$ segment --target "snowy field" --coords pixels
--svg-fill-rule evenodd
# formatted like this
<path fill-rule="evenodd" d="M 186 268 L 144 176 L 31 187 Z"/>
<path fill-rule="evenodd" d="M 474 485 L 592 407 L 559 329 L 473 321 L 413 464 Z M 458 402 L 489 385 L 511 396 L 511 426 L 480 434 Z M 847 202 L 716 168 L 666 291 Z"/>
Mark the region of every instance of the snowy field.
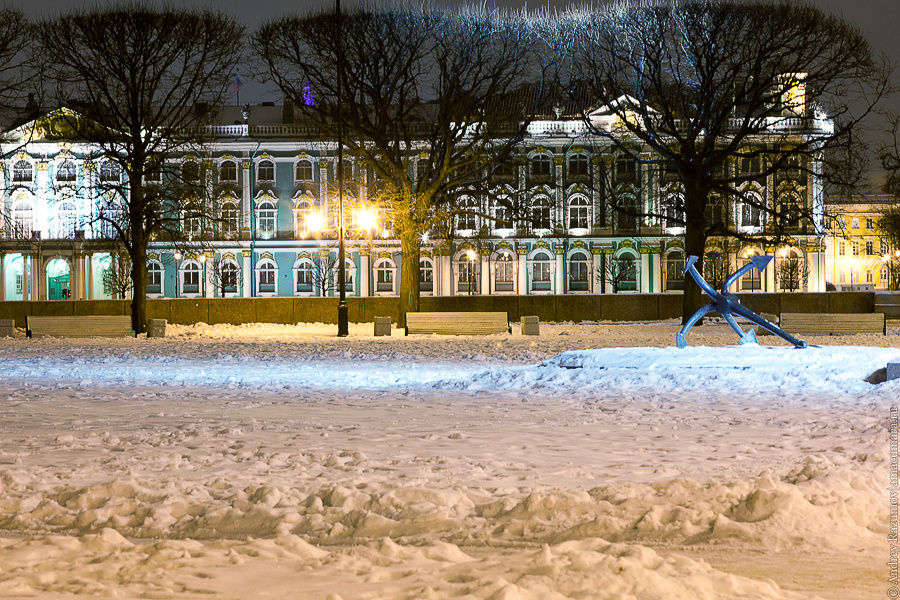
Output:
<path fill-rule="evenodd" d="M 764 336 L 762 347 L 735 347 L 737 338 L 723 325 L 705 325 L 691 331 L 688 350 L 673 349 L 676 323 L 543 325 L 540 338 L 506 335 L 478 337 L 413 336 L 371 337 L 371 325 L 352 325 L 350 338 L 335 339 L 333 325 L 170 327 L 168 339 L 0 339 L 0 598 L 295 598 L 324 600 L 387 599 L 705 599 L 884 598 L 889 588 L 889 412 L 900 400 L 900 381 L 876 383 L 886 362 L 900 359 L 900 334 L 806 338 L 820 347 L 797 350 Z"/>

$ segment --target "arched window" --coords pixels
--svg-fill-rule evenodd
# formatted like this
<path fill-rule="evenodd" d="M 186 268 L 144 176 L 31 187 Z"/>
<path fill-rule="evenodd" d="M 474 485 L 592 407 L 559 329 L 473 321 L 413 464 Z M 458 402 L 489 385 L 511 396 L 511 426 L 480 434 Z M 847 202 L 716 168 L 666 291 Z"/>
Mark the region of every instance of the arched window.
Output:
<path fill-rule="evenodd" d="M 549 156 L 541 154 L 534 156 L 531 160 L 531 165 L 530 174 L 532 178 L 540 180 L 550 179 L 551 173 L 551 160 Z"/>
<path fill-rule="evenodd" d="M 222 204 L 222 227 L 224 235 L 229 238 L 236 238 L 239 232 L 241 212 L 235 202 L 231 201 L 227 201 Z"/>
<path fill-rule="evenodd" d="M 512 202 L 508 197 L 498 198 L 495 203 L 494 210 L 494 222 L 493 227 L 497 230 L 511 230 L 513 227 L 513 222 L 511 206 Z"/>
<path fill-rule="evenodd" d="M 586 178 L 588 175 L 588 158 L 586 154 L 580 153 L 578 154 L 570 155 L 568 163 L 568 177 L 577 179 L 582 178 Z"/>
<path fill-rule="evenodd" d="M 311 161 L 307 160 L 299 160 L 295 166 L 295 181 L 300 182 L 309 181 L 313 180 L 313 167 Z"/>
<path fill-rule="evenodd" d="M 619 194 L 613 199 L 617 229 L 621 231 L 636 231 L 639 222 L 640 204 L 637 196 L 633 194 L 630 191 Z"/>
<path fill-rule="evenodd" d="M 684 279 L 685 257 L 684 253 L 680 250 L 673 250 L 666 255 L 665 270 L 665 291 L 684 290 Z"/>
<path fill-rule="evenodd" d="M 198 163 L 193 160 L 185 160 L 181 166 L 181 176 L 184 182 L 192 183 L 198 181 L 200 178 L 200 169 Z"/>
<path fill-rule="evenodd" d="M 534 291 L 550 291 L 552 286 L 551 273 L 551 256 L 546 252 L 540 251 L 533 255 L 531 262 L 531 289 Z"/>
<path fill-rule="evenodd" d="M 434 268 L 432 260 L 426 257 L 421 257 L 419 263 L 419 284 L 420 292 L 434 292 Z"/>
<path fill-rule="evenodd" d="M 258 211 L 258 224 L 257 231 L 259 239 L 271 239 L 275 237 L 276 229 L 276 224 L 277 210 L 275 204 L 269 200 L 265 200 L 259 204 Z"/>
<path fill-rule="evenodd" d="M 276 292 L 277 270 L 276 264 L 270 259 L 262 259 L 257 266 L 257 289 L 260 294 L 273 294 Z"/>
<path fill-rule="evenodd" d="M 150 260 L 147 264 L 147 293 L 161 295 L 162 293 L 163 268 L 161 263 L 156 260 Z"/>
<path fill-rule="evenodd" d="M 501 252 L 496 257 L 494 261 L 494 290 L 498 292 L 510 292 L 514 291 L 514 266 L 515 262 L 512 255 L 508 252 Z"/>
<path fill-rule="evenodd" d="M 112 183 L 120 181 L 121 175 L 121 169 L 118 163 L 111 160 L 104 160 L 100 166 L 100 181 Z"/>
<path fill-rule="evenodd" d="M 460 253 L 456 261 L 457 289 L 459 293 L 475 294 L 478 290 L 478 256 L 476 252 L 470 249 L 465 252 Z"/>
<path fill-rule="evenodd" d="M 101 208 L 99 213 L 100 237 L 106 239 L 116 239 L 119 234 L 119 227 L 123 227 L 124 213 L 120 206 L 115 201 L 108 201 Z"/>
<path fill-rule="evenodd" d="M 587 233 L 590 226 L 590 204 L 586 197 L 578 195 L 573 197 L 569 202 L 568 213 L 568 226 L 571 233 L 577 235 Z"/>
<path fill-rule="evenodd" d="M 315 266 L 311 259 L 307 258 L 298 259 L 294 266 L 295 290 L 296 294 L 311 294 L 314 290 L 314 280 Z"/>
<path fill-rule="evenodd" d="M 69 239 L 74 238 L 77 219 L 77 207 L 72 201 L 63 201 L 57 206 L 56 227 L 56 237 L 59 239 Z"/>
<path fill-rule="evenodd" d="M 184 262 L 182 266 L 182 290 L 183 294 L 199 294 L 200 292 L 201 271 L 199 263 L 193 259 L 189 259 Z"/>
<path fill-rule="evenodd" d="M 19 160 L 14 163 L 13 168 L 13 182 L 18 183 L 25 183 L 33 181 L 33 168 L 30 162 L 23 160 Z"/>
<path fill-rule="evenodd" d="M 261 182 L 275 182 L 275 166 L 273 161 L 267 159 L 259 162 L 257 168 L 257 180 Z"/>
<path fill-rule="evenodd" d="M 311 233 L 314 233 L 313 228 L 316 224 L 310 219 L 313 209 L 312 202 L 308 200 L 298 200 L 293 207 L 294 223 L 294 228 L 296 237 L 305 237 Z"/>
<path fill-rule="evenodd" d="M 376 279 L 376 292 L 394 292 L 395 268 L 394 262 L 387 258 L 382 258 L 375 262 L 374 268 Z"/>
<path fill-rule="evenodd" d="M 574 252 L 569 259 L 569 291 L 589 291 L 590 285 L 589 277 L 590 273 L 590 260 L 587 254 L 583 252 Z"/>
<path fill-rule="evenodd" d="M 183 231 L 188 240 L 198 239 L 202 233 L 202 214 L 199 207 L 193 204 L 188 204 L 182 212 L 182 221 Z"/>
<path fill-rule="evenodd" d="M 552 229 L 552 204 L 550 199 L 545 196 L 538 196 L 532 202 L 530 219 L 533 230 L 542 231 L 548 231 Z"/>
<path fill-rule="evenodd" d="M 613 267 L 610 273 L 614 292 L 625 291 L 633 291 L 637 290 L 637 264 L 635 256 L 627 252 L 623 252 L 613 259 Z"/>
<path fill-rule="evenodd" d="M 754 268 L 748 271 L 740 280 L 740 286 L 742 291 L 759 291 L 761 288 L 761 273 Z M 740 268 L 750 263 L 750 258 L 757 253 L 753 250 L 749 250 L 741 254 L 745 257 L 739 261 L 738 268 Z"/>
<path fill-rule="evenodd" d="M 354 262 L 348 258 L 345 261 L 345 293 L 353 293 L 354 287 L 354 275 L 356 268 Z M 334 270 L 334 289 L 339 291 L 338 280 L 338 276 L 337 267 Z"/>
<path fill-rule="evenodd" d="M 459 211 L 456 215 L 456 229 L 460 232 L 475 232 L 478 228 L 478 220 L 477 216 L 478 208 L 478 203 L 474 198 L 468 197 L 464 197 L 460 199 Z"/>
<path fill-rule="evenodd" d="M 76 181 L 77 177 L 77 169 L 75 163 L 70 160 L 65 160 L 57 167 L 56 176 L 56 181 L 59 183 L 71 183 Z"/>
<path fill-rule="evenodd" d="M 31 203 L 25 200 L 20 200 L 12 206 L 13 231 L 15 238 L 22 239 L 26 239 L 31 238 L 33 229 L 33 211 Z"/>
<path fill-rule="evenodd" d="M 222 182 L 231 182 L 229 183 L 237 182 L 237 166 L 235 162 L 231 160 L 224 160 L 219 167 L 219 180 Z"/>
<path fill-rule="evenodd" d="M 684 205 L 683 196 L 677 192 L 671 192 L 666 195 L 662 202 L 662 210 L 664 217 L 662 225 L 665 230 L 679 230 L 685 228 L 684 211 Z"/>
<path fill-rule="evenodd" d="M 237 293 L 239 273 L 239 268 L 234 260 L 229 258 L 224 260 L 218 265 L 217 274 L 217 284 L 218 290 L 224 297 L 224 294 L 233 294 Z"/>
<path fill-rule="evenodd" d="M 631 156 L 627 155 L 623 155 L 616 159 L 616 168 L 615 173 L 617 182 L 634 182 L 637 178 L 637 161 Z"/>

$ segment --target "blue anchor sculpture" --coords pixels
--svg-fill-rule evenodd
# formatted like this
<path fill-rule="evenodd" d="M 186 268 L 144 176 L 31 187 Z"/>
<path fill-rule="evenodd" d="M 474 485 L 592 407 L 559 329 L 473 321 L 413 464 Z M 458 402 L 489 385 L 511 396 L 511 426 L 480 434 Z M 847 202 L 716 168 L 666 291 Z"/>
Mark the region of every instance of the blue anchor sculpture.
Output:
<path fill-rule="evenodd" d="M 740 344 L 758 343 L 755 331 L 751 329 L 744 333 L 732 315 L 737 314 L 789 342 L 797 348 L 807 348 L 807 342 L 796 338 L 754 312 L 741 305 L 738 298 L 728 291 L 731 286 L 750 270 L 755 269 L 761 273 L 772 259 L 772 256 L 753 256 L 749 262 L 728 277 L 722 287 L 721 292 L 717 292 L 703 277 L 694 266 L 699 257 L 691 255 L 688 259 L 684 273 L 690 275 L 703 291 L 713 302 L 703 306 L 695 312 L 676 335 L 676 343 L 679 349 L 687 347 L 686 335 L 695 323 L 710 312 L 718 312 L 740 337 Z"/>

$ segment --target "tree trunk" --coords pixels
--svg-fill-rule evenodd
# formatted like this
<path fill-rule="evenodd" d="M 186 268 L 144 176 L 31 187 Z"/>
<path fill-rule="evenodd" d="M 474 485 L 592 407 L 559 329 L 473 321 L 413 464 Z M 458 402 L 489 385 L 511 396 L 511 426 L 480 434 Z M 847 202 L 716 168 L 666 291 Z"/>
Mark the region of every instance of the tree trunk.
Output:
<path fill-rule="evenodd" d="M 415 312 L 419 310 L 420 290 L 419 272 L 420 250 L 420 237 L 414 230 L 400 234 L 402 256 L 399 295 L 399 312 L 398 327 L 405 327 L 407 312 Z"/>
<path fill-rule="evenodd" d="M 132 328 L 136 334 L 146 331 L 147 317 L 147 300 L 146 296 L 147 280 L 146 257 L 146 249 L 142 246 L 135 249 L 134 255 L 131 257 L 132 263 L 131 273 L 132 281 L 133 296 L 131 304 L 132 314 Z"/>
<path fill-rule="evenodd" d="M 695 267 L 702 276 L 706 239 L 705 208 L 708 194 L 698 186 L 692 186 L 685 182 L 685 206 L 686 210 L 685 237 L 685 251 L 687 257 L 694 256 L 698 257 Z M 705 296 L 692 277 L 687 274 L 684 278 L 684 286 L 682 312 L 682 326 L 706 301 Z M 702 324 L 702 320 L 696 324 Z"/>

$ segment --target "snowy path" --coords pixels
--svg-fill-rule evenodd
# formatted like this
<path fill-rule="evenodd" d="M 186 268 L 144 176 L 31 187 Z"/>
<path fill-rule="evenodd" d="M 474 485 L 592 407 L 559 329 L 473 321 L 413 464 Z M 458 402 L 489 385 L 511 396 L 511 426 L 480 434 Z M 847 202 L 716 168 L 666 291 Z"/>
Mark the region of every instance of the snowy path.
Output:
<path fill-rule="evenodd" d="M 558 352 L 620 343 L 622 337 L 643 339 L 646 346 L 668 344 L 671 326 L 545 326 L 545 335 L 535 341 L 515 336 L 336 341 L 320 330 L 184 328 L 171 340 L 0 341 L 0 529 L 0 597 L 64 597 L 118 594 L 124 597 L 215 597 L 386 598 L 692 598 L 792 598 L 791 588 L 834 598 L 881 596 L 886 531 L 888 408 L 900 395 L 897 382 L 872 386 L 861 379 L 900 351 L 898 335 L 815 340 L 894 348 L 825 348 L 792 365 L 799 352 L 780 347 L 763 374 L 743 367 L 760 364 L 744 349 L 691 350 L 696 368 L 679 380 L 667 353 L 641 348 L 616 357 L 577 352 L 549 361 Z M 701 343 L 733 344 L 733 337 L 709 328 Z"/>

